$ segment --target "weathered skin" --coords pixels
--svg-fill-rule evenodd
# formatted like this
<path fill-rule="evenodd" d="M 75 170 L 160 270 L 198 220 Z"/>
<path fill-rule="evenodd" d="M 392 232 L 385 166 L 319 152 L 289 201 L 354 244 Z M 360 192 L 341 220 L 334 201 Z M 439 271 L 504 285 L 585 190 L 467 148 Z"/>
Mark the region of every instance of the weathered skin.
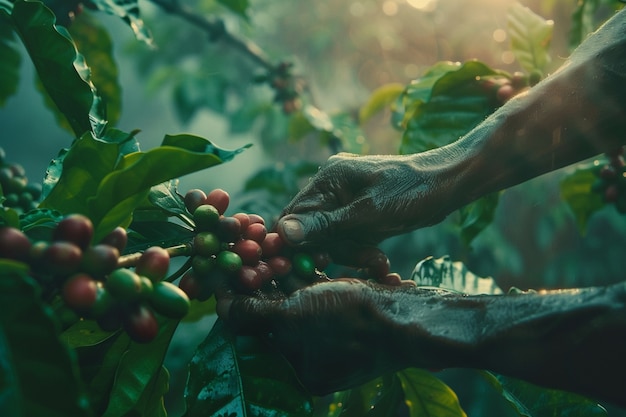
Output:
<path fill-rule="evenodd" d="M 263 335 L 288 357 L 304 384 L 314 393 L 321 394 L 354 386 L 386 372 L 410 366 L 430 368 L 462 367 L 487 369 L 546 386 L 576 392 L 626 407 L 626 283 L 605 287 L 498 296 L 464 296 L 406 286 L 393 287 L 351 279 L 338 279 L 301 288 L 277 299 L 237 295 L 227 291 L 218 291 L 218 314 L 241 332 Z M 479 197 L 626 144 L 626 11 L 622 11 L 584 42 L 560 70 L 524 94 L 514 98 L 463 138 L 448 146 L 420 154 L 405 156 L 356 156 L 343 154 L 330 158 L 306 188 L 285 208 L 285 215 L 278 223 L 278 232 L 291 243 L 329 245 L 349 239 L 358 245 L 375 243 L 387 237 L 438 222 L 454 210 Z"/>
<path fill-rule="evenodd" d="M 393 287 L 355 279 L 336 279 L 301 288 L 288 296 L 273 298 L 221 295 L 218 302 L 218 314 L 240 333 L 259 335 L 278 348 L 292 364 L 303 384 L 314 394 L 325 394 L 359 385 L 387 372 L 411 367 L 432 368 L 456 367 L 486 369 L 549 387 L 573 391 L 626 407 L 626 362 L 623 358 L 626 351 L 626 283 L 605 287 L 493 296 L 467 296 L 407 285 Z"/>
<path fill-rule="evenodd" d="M 285 209 L 276 229 L 291 244 L 316 244 L 331 245 L 344 240 L 365 243 L 379 242 L 387 237 L 437 223 L 454 210 L 488 193 L 512 186 L 547 172 L 618 147 L 626 142 L 626 14 L 622 11 L 582 44 L 558 71 L 526 92 L 509 101 L 467 135 L 448 146 L 413 155 L 384 155 L 358 156 L 344 153 L 331 157 L 320 169 L 318 173 Z"/>

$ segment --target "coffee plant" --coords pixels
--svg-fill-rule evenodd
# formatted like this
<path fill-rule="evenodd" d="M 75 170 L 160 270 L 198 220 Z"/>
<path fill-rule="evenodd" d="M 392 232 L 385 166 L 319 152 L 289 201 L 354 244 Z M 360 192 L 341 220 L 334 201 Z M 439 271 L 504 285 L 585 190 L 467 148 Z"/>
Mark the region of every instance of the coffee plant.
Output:
<path fill-rule="evenodd" d="M 297 191 L 302 179 L 311 176 L 320 164 L 315 161 L 284 162 L 279 169 L 267 167 L 245 181 L 244 191 L 257 198 L 262 193 L 271 193 L 263 213 L 255 212 L 253 203 L 233 206 L 229 193 L 220 188 L 179 190 L 179 178 L 226 162 L 233 163 L 249 146 L 227 149 L 195 134 L 165 135 L 159 147 L 141 151 L 137 131 L 125 132 L 113 127 L 119 116 L 119 89 L 101 77 L 113 60 L 95 38 L 108 36 L 96 19 L 100 12 L 117 16 L 129 25 L 139 42 L 151 46 L 155 43 L 136 0 L 47 1 L 0 0 L 0 106 L 14 93 L 19 74 L 19 42 L 23 45 L 39 77 L 37 82 L 59 123 L 70 131 L 71 145 L 54 156 L 40 183 L 30 181 L 23 167 L 0 148 L 0 416 L 166 416 L 165 399 L 171 379 L 162 362 L 181 321 L 214 314 L 216 285 L 227 281 L 230 290 L 246 294 L 288 293 L 293 283 L 311 283 L 345 274 L 398 286 L 402 280 L 380 248 L 371 248 L 369 268 L 360 270 L 334 265 L 324 248 L 310 250 L 289 248 L 271 226 L 281 208 Z M 245 20 L 249 12 L 248 1 L 211 1 L 213 19 L 176 1 L 151 0 L 152 4 L 202 30 L 211 42 L 240 53 L 249 63 L 236 66 L 250 72 L 219 72 L 209 80 L 189 74 L 179 77 L 172 94 L 184 118 L 205 107 L 222 114 L 238 129 L 249 130 L 261 120 L 265 145 L 277 140 L 312 138 L 329 151 L 364 152 L 362 125 L 385 110 L 391 111 L 391 123 L 402 135 L 399 153 L 415 153 L 449 144 L 519 92 L 532 87 L 549 71 L 552 24 L 519 4 L 509 11 L 508 37 L 521 68 L 512 74 L 477 60 L 436 63 L 407 85 L 383 85 L 358 110 L 327 113 L 315 104 L 306 82 L 291 61 L 270 62 L 255 46 L 228 31 L 219 13 Z M 310 396 L 281 355 L 254 338 L 237 336 L 218 320 L 191 360 L 185 392 L 186 416 L 231 416 L 266 415 L 295 416 L 466 416 L 453 390 L 429 370 L 408 369 L 380 377 L 368 384 L 321 398 Z M 626 213 L 623 149 L 618 150 L 579 168 L 561 182 L 562 197 L 572 206 L 582 230 L 591 215 L 608 203 Z M 605 415 L 604 408 L 580 396 L 543 389 L 486 372 L 478 372 L 510 406 L 513 415 Z M 479 277 L 447 258 L 420 261 L 412 278 L 418 285 L 440 285 L 468 293 L 472 282 L 486 294 L 502 293 L 493 280 Z M 493 194 L 474 202 L 457 212 L 456 225 L 461 240 L 468 245 L 492 222 L 500 194 Z M 574 47 L 599 23 L 594 20 L 601 5 L 616 7 L 612 2 L 580 1 L 573 18 L 571 41 Z M 249 77 L 257 87 L 271 89 L 271 102 L 261 106 L 247 89 L 240 88 L 238 77 Z M 225 106 L 225 90 L 232 92 L 236 109 Z"/>

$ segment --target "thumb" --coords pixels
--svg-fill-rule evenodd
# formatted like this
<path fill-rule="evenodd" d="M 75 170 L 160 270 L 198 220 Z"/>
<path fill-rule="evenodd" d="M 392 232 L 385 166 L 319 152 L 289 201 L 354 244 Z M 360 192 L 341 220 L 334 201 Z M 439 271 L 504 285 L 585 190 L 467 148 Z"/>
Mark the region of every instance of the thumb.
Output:
<path fill-rule="evenodd" d="M 326 231 L 329 225 L 328 218 L 320 212 L 313 212 L 309 214 L 290 214 L 283 217 L 279 220 L 276 229 L 282 239 L 290 245 L 299 245 L 310 242 L 311 240 L 320 238 Z"/>

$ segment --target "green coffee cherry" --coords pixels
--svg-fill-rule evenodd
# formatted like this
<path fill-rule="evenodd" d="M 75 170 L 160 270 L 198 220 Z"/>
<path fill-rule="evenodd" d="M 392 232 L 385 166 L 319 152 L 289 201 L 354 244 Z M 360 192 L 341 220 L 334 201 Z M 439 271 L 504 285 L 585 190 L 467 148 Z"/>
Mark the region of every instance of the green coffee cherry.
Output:
<path fill-rule="evenodd" d="M 186 315 L 190 307 L 190 300 L 186 293 L 177 286 L 167 281 L 163 281 L 154 285 L 154 289 L 149 299 L 150 304 L 154 309 L 157 312 L 167 317 L 175 319 L 180 319 Z"/>

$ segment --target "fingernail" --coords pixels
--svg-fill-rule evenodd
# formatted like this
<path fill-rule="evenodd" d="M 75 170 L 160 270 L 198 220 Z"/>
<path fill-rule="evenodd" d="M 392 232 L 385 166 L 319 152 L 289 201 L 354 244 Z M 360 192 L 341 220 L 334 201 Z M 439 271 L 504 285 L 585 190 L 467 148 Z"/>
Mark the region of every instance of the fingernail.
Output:
<path fill-rule="evenodd" d="M 293 219 L 289 219 L 282 222 L 282 229 L 284 236 L 289 242 L 294 244 L 301 243 L 304 239 L 304 229 L 303 224 L 299 220 Z"/>

